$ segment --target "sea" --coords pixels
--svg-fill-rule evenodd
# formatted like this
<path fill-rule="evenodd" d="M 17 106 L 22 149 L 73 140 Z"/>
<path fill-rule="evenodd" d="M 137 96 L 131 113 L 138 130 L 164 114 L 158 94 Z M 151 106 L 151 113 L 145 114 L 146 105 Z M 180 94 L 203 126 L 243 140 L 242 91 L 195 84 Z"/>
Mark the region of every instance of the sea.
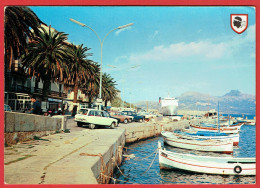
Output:
<path fill-rule="evenodd" d="M 127 145 L 124 154 L 130 157 L 124 157 L 123 161 L 121 165 L 114 173 L 114 181 L 111 181 L 111 183 L 118 184 L 256 184 L 256 176 L 242 176 L 220 175 L 216 175 L 202 174 L 191 172 L 174 169 L 168 170 L 160 169 L 159 165 L 158 152 L 157 154 L 158 141 L 164 142 L 162 137 L 155 137 L 150 139 L 144 140 L 133 144 Z M 233 156 L 236 157 L 256 157 L 256 126 L 248 125 L 242 125 L 240 133 L 240 141 L 238 146 L 235 146 Z M 199 155 L 206 155 L 223 157 L 224 155 L 227 156 L 227 154 L 222 154 L 207 152 L 201 152 L 189 150 L 175 148 L 167 145 L 165 145 L 165 149 L 185 153 L 191 153 Z M 249 119 L 254 119 L 254 115 L 247 115 Z M 241 115 L 236 117 L 242 117 Z"/>

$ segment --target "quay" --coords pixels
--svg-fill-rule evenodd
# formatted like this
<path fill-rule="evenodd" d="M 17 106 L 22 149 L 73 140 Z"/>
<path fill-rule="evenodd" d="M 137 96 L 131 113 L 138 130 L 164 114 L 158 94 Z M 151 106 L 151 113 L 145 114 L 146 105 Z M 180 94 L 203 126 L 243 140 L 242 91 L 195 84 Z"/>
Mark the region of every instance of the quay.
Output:
<path fill-rule="evenodd" d="M 71 132 L 63 132 L 49 135 L 23 142 L 22 142 L 4 148 L 4 176 L 5 184 L 108 184 L 113 176 L 114 170 L 120 166 L 123 157 L 122 153 L 125 143 L 131 143 L 140 140 L 160 135 L 161 130 L 171 130 L 183 128 L 188 126 L 190 121 L 184 120 L 173 122 L 164 118 L 160 121 L 152 120 L 148 122 L 138 123 L 121 124 L 115 129 L 104 128 L 90 129 L 86 127 L 78 127 L 72 118 L 67 120 L 67 127 Z"/>

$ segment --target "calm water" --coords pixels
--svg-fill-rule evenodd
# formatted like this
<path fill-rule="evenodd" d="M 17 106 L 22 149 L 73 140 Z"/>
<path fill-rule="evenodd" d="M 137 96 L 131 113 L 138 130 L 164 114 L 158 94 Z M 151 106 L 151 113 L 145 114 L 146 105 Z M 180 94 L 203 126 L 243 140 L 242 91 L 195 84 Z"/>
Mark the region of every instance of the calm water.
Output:
<path fill-rule="evenodd" d="M 156 156 L 156 151 L 159 140 L 163 141 L 162 137 L 157 137 L 126 146 L 128 154 L 134 154 L 136 157 L 129 160 L 123 160 L 122 164 L 120 167 L 121 173 L 117 170 L 113 178 L 118 179 L 117 184 L 254 184 L 256 180 L 255 181 L 255 176 L 225 176 L 217 175 L 197 174 L 195 173 L 177 170 L 160 170 L 159 166 L 158 153 Z M 255 157 L 255 126 L 245 125 L 241 127 L 240 138 L 239 146 L 234 148 L 234 156 L 239 157 Z M 166 145 L 165 147 L 169 150 L 177 150 L 180 152 L 190 153 L 194 153 L 202 155 L 207 155 L 220 156 L 224 154 L 220 154 L 205 152 L 200 152 L 174 148 Z"/>

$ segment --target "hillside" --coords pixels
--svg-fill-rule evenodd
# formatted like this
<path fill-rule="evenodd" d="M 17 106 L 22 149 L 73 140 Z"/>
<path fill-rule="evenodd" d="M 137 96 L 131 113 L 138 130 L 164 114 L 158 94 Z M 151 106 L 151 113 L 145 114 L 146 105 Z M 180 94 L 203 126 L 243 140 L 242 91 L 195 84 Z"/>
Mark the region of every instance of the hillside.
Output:
<path fill-rule="evenodd" d="M 217 104 L 219 100 L 219 108 L 220 112 L 225 113 L 242 114 L 255 114 L 255 97 L 254 95 L 244 94 L 237 90 L 231 90 L 231 91 L 222 96 L 214 96 L 197 92 L 190 91 L 188 92 L 183 93 L 181 96 L 177 97 L 179 100 L 179 105 L 178 109 L 183 110 L 201 110 L 206 111 L 209 109 L 217 109 Z M 159 105 L 157 101 L 150 101 L 149 100 L 148 105 L 150 109 L 159 109 Z M 142 102 L 135 103 L 135 105 L 144 109 L 148 108 L 147 107 L 147 102 L 145 101 L 140 101 Z"/>

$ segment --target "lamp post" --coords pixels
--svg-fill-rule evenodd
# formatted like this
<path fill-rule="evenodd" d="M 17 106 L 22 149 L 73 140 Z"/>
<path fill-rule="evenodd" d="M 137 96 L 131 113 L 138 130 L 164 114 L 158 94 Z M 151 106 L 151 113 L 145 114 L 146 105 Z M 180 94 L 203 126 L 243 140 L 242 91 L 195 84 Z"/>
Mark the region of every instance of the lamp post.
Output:
<path fill-rule="evenodd" d="M 101 39 L 95 30 L 85 24 L 82 23 L 78 21 L 71 18 L 70 17 L 70 21 L 71 21 L 83 27 L 86 27 L 93 31 L 94 33 L 97 37 L 100 43 L 101 51 L 100 68 L 100 79 L 99 96 L 99 102 L 102 103 L 102 55 L 103 45 L 104 41 L 109 34 L 114 31 L 118 29 L 123 29 L 129 27 L 133 25 L 133 23 L 131 23 L 121 26 L 118 27 L 113 29 L 107 33 L 103 39 L 102 41 Z"/>

